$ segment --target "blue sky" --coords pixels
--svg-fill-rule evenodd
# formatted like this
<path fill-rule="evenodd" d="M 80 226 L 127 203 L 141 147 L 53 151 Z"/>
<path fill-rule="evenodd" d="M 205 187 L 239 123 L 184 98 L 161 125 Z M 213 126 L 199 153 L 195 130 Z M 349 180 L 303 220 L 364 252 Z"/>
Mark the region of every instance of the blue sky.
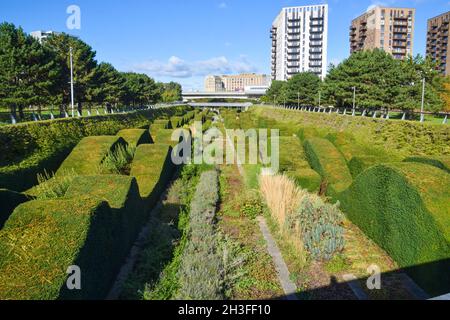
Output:
<path fill-rule="evenodd" d="M 307 0 L 115 0 L 1 0 L 0 5 L 0 21 L 7 21 L 23 27 L 26 32 L 37 30 L 49 30 L 62 31 L 79 36 L 96 50 L 98 60 L 112 63 L 118 70 L 144 72 L 160 81 L 178 81 L 187 90 L 203 88 L 203 77 L 208 74 L 251 72 L 270 73 L 270 46 L 269 31 L 272 22 L 283 6 L 290 6 L 328 3 L 330 8 L 329 19 L 329 62 L 337 63 L 349 55 L 348 31 L 350 22 L 353 18 L 366 11 L 369 6 L 377 4 L 417 8 L 416 16 L 415 53 L 424 54 L 426 39 L 426 20 L 450 9 L 450 1 L 446 0 Z M 73 4 L 81 8 L 81 30 L 67 30 L 66 21 L 69 16 L 66 12 L 67 7 Z"/>

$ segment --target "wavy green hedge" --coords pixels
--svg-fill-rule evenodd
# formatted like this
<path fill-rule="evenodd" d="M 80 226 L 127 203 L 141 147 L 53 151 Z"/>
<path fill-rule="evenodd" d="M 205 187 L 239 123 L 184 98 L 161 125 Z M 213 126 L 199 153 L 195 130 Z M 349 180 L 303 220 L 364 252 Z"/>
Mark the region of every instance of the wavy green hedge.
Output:
<path fill-rule="evenodd" d="M 285 173 L 292 178 L 303 188 L 311 192 L 317 192 L 320 188 L 321 182 L 322 180 L 320 175 L 312 169 L 308 162 L 304 149 L 298 137 L 293 136 L 289 137 L 283 137 L 279 137 L 279 150 L 280 172 Z M 271 149 L 271 139 L 269 139 L 268 144 L 269 149 Z"/>
<path fill-rule="evenodd" d="M 320 174 L 328 183 L 328 194 L 333 195 L 346 189 L 352 184 L 352 177 L 343 156 L 329 140 L 318 138 L 306 139 L 304 144 L 306 156 L 312 168 Z"/>
<path fill-rule="evenodd" d="M 173 129 L 152 128 L 151 132 L 152 136 L 153 137 L 156 144 L 167 144 L 173 146 L 173 147 L 177 145 L 179 143 L 176 141 L 172 141 L 172 134 L 174 133 L 174 129 Z"/>
<path fill-rule="evenodd" d="M 181 116 L 174 116 L 176 117 L 172 117 L 171 116 L 170 121 L 174 128 L 178 128 L 183 126 L 184 124 L 184 118 Z"/>
<path fill-rule="evenodd" d="M 114 150 L 117 145 L 124 145 L 127 143 L 121 137 L 115 136 L 92 136 L 85 138 L 76 146 L 57 171 L 57 174 L 63 174 L 66 172 L 74 172 L 79 175 L 88 175 L 97 174 L 99 170 L 99 167 L 106 156 L 109 152 Z"/>
<path fill-rule="evenodd" d="M 410 157 L 404 160 L 406 162 L 415 162 L 422 163 L 436 167 L 445 171 L 450 174 L 450 156 L 436 156 L 434 157 Z"/>
<path fill-rule="evenodd" d="M 151 130 L 156 129 L 173 129 L 173 126 L 170 120 L 168 119 L 155 119 L 150 126 L 150 128 Z"/>
<path fill-rule="evenodd" d="M 114 236 L 120 246 L 115 250 L 121 253 L 117 255 L 120 261 L 124 259 L 146 221 L 148 210 L 145 206 L 140 196 L 138 186 L 135 178 L 127 176 L 113 175 L 101 175 L 99 176 L 83 176 L 75 177 L 66 193 L 66 197 L 70 198 L 81 197 L 85 195 L 107 201 L 115 216 L 118 217 L 118 222 L 115 226 L 114 232 Z"/>
<path fill-rule="evenodd" d="M 449 204 L 450 196 L 450 175 L 428 165 L 416 163 L 400 163 L 379 165 L 369 169 L 358 176 L 352 186 L 338 196 L 343 210 L 352 221 L 362 229 L 365 233 L 390 254 L 393 259 L 412 276 L 415 281 L 432 295 L 437 295 L 450 292 L 450 208 Z"/>
<path fill-rule="evenodd" d="M 118 270 L 118 266 L 113 263 L 116 259 L 115 242 L 113 231 L 113 227 L 117 220 L 106 202 L 90 198 L 83 197 L 78 199 L 66 200 L 33 201 L 22 204 L 14 212 L 0 233 L 0 299 L 30 300 L 79 299 L 104 299 Z M 68 291 L 66 285 L 68 267 L 73 265 L 79 266 L 81 270 L 81 290 Z"/>
<path fill-rule="evenodd" d="M 67 119 L 61 119 L 50 121 L 33 122 L 0 127 L 0 188 L 4 188 L 17 191 L 24 191 L 36 185 L 38 173 L 43 173 L 45 168 L 48 172 L 56 171 L 66 157 L 79 141 L 85 136 L 116 135 L 121 129 L 130 128 L 139 128 L 148 126 L 152 119 L 166 114 L 170 116 L 179 110 L 189 110 L 189 107 L 174 107 L 163 109 L 142 111 L 126 114 L 119 114 Z"/>
<path fill-rule="evenodd" d="M 16 207 L 21 204 L 29 200 L 26 195 L 9 190 L 5 189 L 0 189 L 0 230 L 2 229 L 5 223 Z"/>
<path fill-rule="evenodd" d="M 171 160 L 172 147 L 170 145 L 162 144 L 156 144 L 152 145 L 141 145 L 137 148 L 133 162 L 132 162 L 130 175 L 136 178 L 138 184 L 141 197 L 151 205 L 156 203 L 164 187 L 172 176 L 174 167 Z"/>
<path fill-rule="evenodd" d="M 122 138 L 130 145 L 137 146 L 141 144 L 149 144 L 153 143 L 152 137 L 151 136 L 149 130 L 143 129 L 125 129 L 120 131 L 118 131 L 120 132 L 116 135 Z"/>

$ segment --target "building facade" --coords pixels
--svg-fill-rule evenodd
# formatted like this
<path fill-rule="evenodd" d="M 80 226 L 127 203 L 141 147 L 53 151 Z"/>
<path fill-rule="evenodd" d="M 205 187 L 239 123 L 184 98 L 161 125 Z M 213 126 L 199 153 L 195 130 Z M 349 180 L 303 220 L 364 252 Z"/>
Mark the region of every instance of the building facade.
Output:
<path fill-rule="evenodd" d="M 52 35 L 54 34 L 58 34 L 57 32 L 51 31 L 34 31 L 30 33 L 30 35 L 41 43 L 46 39 Z"/>
<path fill-rule="evenodd" d="M 448 42 L 449 30 L 450 12 L 448 12 L 428 20 L 427 37 L 427 42 L 426 55 L 431 58 L 434 62 L 438 63 L 438 68 L 440 72 L 444 75 L 449 75 L 450 73 L 449 49 Z"/>
<path fill-rule="evenodd" d="M 244 92 L 246 87 L 263 86 L 269 85 L 269 79 L 267 75 L 257 74 L 241 74 L 237 75 L 228 75 L 218 76 L 210 75 L 205 78 L 205 92 Z"/>
<path fill-rule="evenodd" d="M 224 84 L 221 77 L 220 76 L 216 76 L 210 75 L 205 78 L 205 83 L 204 88 L 205 86 L 205 92 L 221 92 L 225 91 Z"/>
<path fill-rule="evenodd" d="M 271 59 L 272 71 L 271 76 L 272 80 L 286 81 L 296 74 L 303 72 L 312 72 L 324 79 L 326 75 L 327 69 L 328 29 L 328 5 L 324 4 L 321 5 L 304 6 L 283 8 L 279 15 L 275 19 L 272 25 L 271 34 L 272 44 Z"/>
<path fill-rule="evenodd" d="M 372 50 L 376 48 L 382 49 L 391 54 L 397 59 L 404 59 L 405 57 L 413 55 L 414 41 L 414 34 L 415 12 L 415 8 L 392 8 L 376 6 L 352 21 L 350 29 L 350 53 L 366 50 Z"/>

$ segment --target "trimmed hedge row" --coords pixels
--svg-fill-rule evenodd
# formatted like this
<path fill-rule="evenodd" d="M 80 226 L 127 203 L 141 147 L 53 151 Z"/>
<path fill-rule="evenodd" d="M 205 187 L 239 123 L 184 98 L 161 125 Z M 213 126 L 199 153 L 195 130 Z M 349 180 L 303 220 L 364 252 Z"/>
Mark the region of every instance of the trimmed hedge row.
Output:
<path fill-rule="evenodd" d="M 139 193 L 139 189 L 135 178 L 127 176 L 115 175 L 101 175 L 99 176 L 79 176 L 74 179 L 66 193 L 66 198 L 72 198 L 81 197 L 85 195 L 108 202 L 114 217 L 114 237 L 117 241 L 116 251 L 119 264 L 125 258 L 147 218 L 147 209 L 144 205 Z"/>
<path fill-rule="evenodd" d="M 450 176 L 441 170 L 424 164 L 415 163 L 379 164 L 358 176 L 350 188 L 338 196 L 342 206 L 348 217 L 379 245 L 390 254 L 393 259 L 410 274 L 414 280 L 431 294 L 435 296 L 446 293 L 450 290 L 450 210 L 449 202 L 450 196 Z"/>
<path fill-rule="evenodd" d="M 75 145 L 84 137 L 99 135 L 115 135 L 119 130 L 127 128 L 139 128 L 148 126 L 151 120 L 159 116 L 166 114 L 170 116 L 179 110 L 184 110 L 189 108 L 174 107 L 165 109 L 139 111 L 134 113 L 108 115 L 35 122 L 0 127 L 0 188 L 5 188 L 17 191 L 24 191 L 37 184 L 37 173 L 43 173 L 45 168 L 48 172 L 56 171 Z"/>
<path fill-rule="evenodd" d="M 151 132 L 152 136 L 153 137 L 156 144 L 165 144 L 170 145 L 173 147 L 177 145 L 179 143 L 176 141 L 172 141 L 172 134 L 174 133 L 174 129 L 173 129 L 152 128 Z"/>
<path fill-rule="evenodd" d="M 152 205 L 157 202 L 159 196 L 165 186 L 173 173 L 174 165 L 172 164 L 171 157 L 172 148 L 170 145 L 162 144 L 155 144 L 153 145 L 141 145 L 137 148 L 133 162 L 132 162 L 130 175 L 136 178 L 138 184 L 141 197 L 148 203 Z"/>
<path fill-rule="evenodd" d="M 117 271 L 116 266 L 111 262 L 116 261 L 115 241 L 113 231 L 115 218 L 106 202 L 90 198 L 78 198 L 80 199 L 37 201 L 26 202 L 18 207 L 0 232 L 0 299 L 27 300 L 84 299 L 103 299 L 106 295 Z M 68 290 L 66 284 L 68 266 L 79 266 L 81 270 L 81 290 Z"/>
<path fill-rule="evenodd" d="M 333 132 L 346 131 L 352 133 L 356 140 L 362 144 L 387 150 L 397 153 L 403 158 L 414 155 L 450 155 L 450 127 L 445 125 L 402 121 L 388 121 L 381 119 L 377 119 L 347 116 L 332 114 L 323 114 L 276 109 L 264 107 L 258 107 L 249 109 L 254 115 L 285 123 L 292 123 L 292 127 L 313 127 L 327 130 Z"/>
<path fill-rule="evenodd" d="M 171 116 L 170 121 L 174 128 L 179 128 L 183 126 L 185 122 L 184 123 L 184 118 L 180 116 L 175 116 L 177 117 L 172 117 Z"/>
<path fill-rule="evenodd" d="M 343 156 L 329 140 L 318 138 L 312 138 L 306 140 L 304 145 L 306 156 L 312 168 L 320 174 L 329 184 L 327 194 L 332 196 L 337 193 L 345 190 L 352 184 L 352 177 Z"/>
<path fill-rule="evenodd" d="M 320 188 L 322 178 L 317 172 L 313 170 L 309 164 L 305 154 L 304 149 L 300 141 L 297 137 L 291 136 L 293 137 L 279 137 L 279 150 L 280 172 L 284 173 L 294 179 L 299 186 L 311 192 L 317 192 Z M 271 139 L 269 139 L 269 148 L 271 148 Z"/>
<path fill-rule="evenodd" d="M 173 129 L 173 127 L 172 122 L 168 119 L 155 119 L 150 126 L 150 128 L 151 130 L 156 129 Z"/>
<path fill-rule="evenodd" d="M 0 189 L 0 202 L 1 206 L 0 211 L 0 230 L 2 229 L 5 223 L 13 212 L 16 207 L 22 203 L 26 202 L 30 199 L 26 195 L 9 190 L 5 189 Z"/>
<path fill-rule="evenodd" d="M 100 136 L 98 137 L 92 136 L 85 138 L 76 146 L 57 171 L 57 174 L 63 175 L 67 172 L 73 172 L 78 175 L 90 175 L 98 173 L 98 169 L 102 162 L 109 152 L 114 150 L 119 145 L 124 145 L 127 143 L 121 137 L 115 136 Z"/>
<path fill-rule="evenodd" d="M 450 156 L 440 156 L 442 157 L 436 156 L 438 157 L 410 157 L 404 160 L 406 162 L 415 162 L 422 163 L 436 167 L 445 171 L 450 174 Z"/>
<path fill-rule="evenodd" d="M 149 130 L 143 129 L 125 129 L 120 131 L 118 131 L 120 132 L 116 135 L 122 138 L 130 145 L 137 146 L 141 144 L 149 144 L 153 143 L 152 137 L 151 136 Z"/>

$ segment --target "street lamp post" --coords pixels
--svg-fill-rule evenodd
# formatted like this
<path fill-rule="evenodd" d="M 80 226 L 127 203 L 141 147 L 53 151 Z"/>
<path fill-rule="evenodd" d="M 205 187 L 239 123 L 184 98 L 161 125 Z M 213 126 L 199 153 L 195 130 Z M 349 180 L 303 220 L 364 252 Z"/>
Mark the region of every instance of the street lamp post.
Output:
<path fill-rule="evenodd" d="M 423 78 L 422 83 L 422 92 L 421 109 L 421 122 L 424 122 L 424 108 L 425 96 L 426 80 L 427 79 Z"/>
<path fill-rule="evenodd" d="M 71 91 L 71 101 L 72 117 L 74 117 L 74 88 L 73 69 L 73 50 L 71 46 L 70 48 L 70 73 L 71 81 L 70 79 Z"/>
<path fill-rule="evenodd" d="M 300 92 L 298 92 L 298 108 L 300 108 Z"/>
<path fill-rule="evenodd" d="M 321 91 L 319 91 L 319 110 L 321 107 Z"/>
<path fill-rule="evenodd" d="M 354 85 L 353 90 L 353 110 L 355 110 L 356 106 L 356 88 Z"/>

